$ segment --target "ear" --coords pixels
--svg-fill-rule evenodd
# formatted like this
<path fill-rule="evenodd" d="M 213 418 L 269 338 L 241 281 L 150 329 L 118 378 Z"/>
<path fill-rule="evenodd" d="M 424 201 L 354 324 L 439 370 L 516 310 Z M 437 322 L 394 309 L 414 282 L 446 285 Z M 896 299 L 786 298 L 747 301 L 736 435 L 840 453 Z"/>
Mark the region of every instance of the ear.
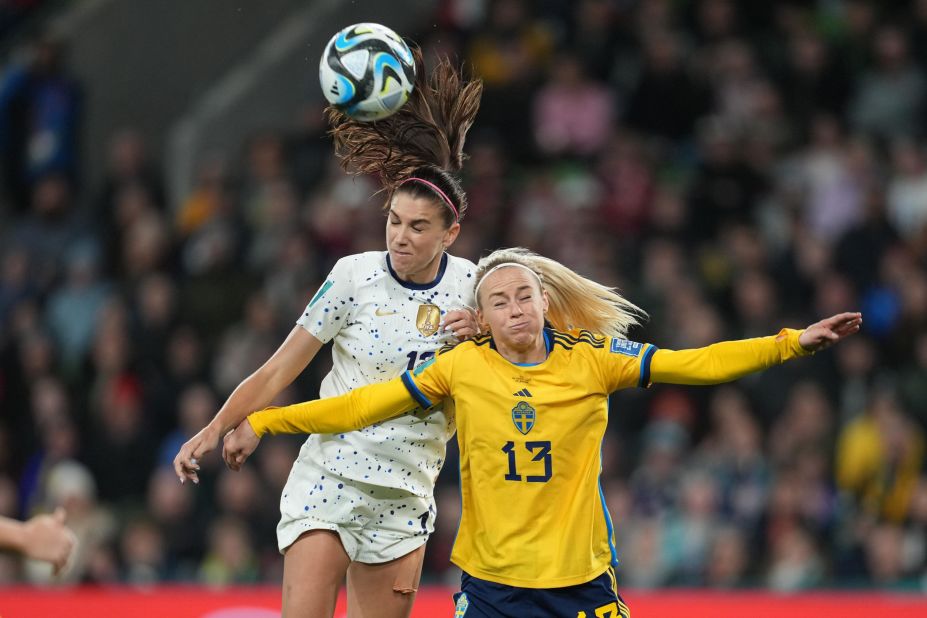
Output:
<path fill-rule="evenodd" d="M 543 314 L 547 315 L 549 308 L 549 303 L 550 305 L 548 293 L 546 290 L 542 290 L 542 298 Z"/>
<path fill-rule="evenodd" d="M 486 334 L 490 332 L 490 328 L 489 324 L 480 308 L 475 309 L 475 316 L 480 329 L 481 334 Z"/>
<path fill-rule="evenodd" d="M 443 238 L 442 243 L 445 249 L 451 246 L 454 242 L 459 234 L 461 227 L 459 223 L 455 222 L 445 232 Z"/>

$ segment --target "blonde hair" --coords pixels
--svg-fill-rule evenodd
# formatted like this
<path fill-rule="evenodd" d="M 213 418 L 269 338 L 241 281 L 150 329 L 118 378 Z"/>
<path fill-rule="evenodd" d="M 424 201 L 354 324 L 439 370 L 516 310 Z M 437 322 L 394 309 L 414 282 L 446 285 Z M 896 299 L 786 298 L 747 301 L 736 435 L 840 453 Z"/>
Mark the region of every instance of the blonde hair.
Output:
<path fill-rule="evenodd" d="M 480 260 L 478 264 L 474 289 L 477 293 L 483 278 L 495 268 L 509 264 L 525 267 L 537 276 L 549 299 L 548 321 L 557 330 L 579 329 L 612 336 L 625 337 L 632 326 L 638 325 L 648 316 L 645 312 L 619 294 L 616 289 L 604 286 L 580 275 L 557 261 L 542 256 L 523 248 L 498 249 Z M 478 295 L 475 302 L 480 303 Z"/>

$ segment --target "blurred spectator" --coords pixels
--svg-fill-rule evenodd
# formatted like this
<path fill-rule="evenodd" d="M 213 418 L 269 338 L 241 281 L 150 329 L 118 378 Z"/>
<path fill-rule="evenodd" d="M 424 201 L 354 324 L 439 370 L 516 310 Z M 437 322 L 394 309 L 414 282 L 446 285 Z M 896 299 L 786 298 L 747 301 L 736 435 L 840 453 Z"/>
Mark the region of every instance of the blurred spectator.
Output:
<path fill-rule="evenodd" d="M 164 540 L 161 530 L 154 522 L 146 518 L 138 518 L 129 521 L 121 535 L 120 542 L 120 551 L 122 559 L 121 570 L 124 582 L 135 585 L 150 585 L 164 580 L 167 574 Z"/>
<path fill-rule="evenodd" d="M 912 363 L 907 365 L 899 377 L 899 389 L 901 401 L 906 409 L 910 411 L 919 426 L 920 432 L 927 432 L 927 332 L 921 331 L 914 338 L 914 358 Z"/>
<path fill-rule="evenodd" d="M 175 429 L 165 437 L 159 448 L 158 465 L 171 467 L 174 456 L 183 444 L 212 418 L 218 409 L 218 401 L 210 386 L 204 383 L 195 383 L 187 386 L 181 391 L 176 405 L 177 411 L 176 418 L 162 419 L 164 424 Z"/>
<path fill-rule="evenodd" d="M 109 142 L 107 168 L 97 199 L 97 210 L 101 217 L 107 217 L 116 210 L 117 197 L 126 189 L 136 188 L 149 196 L 154 206 L 162 210 L 166 206 L 163 182 L 160 172 L 152 162 L 145 139 L 137 129 L 129 127 L 116 131 Z"/>
<path fill-rule="evenodd" d="M 765 509 L 770 483 L 770 468 L 762 447 L 760 429 L 743 394 L 735 388 L 723 388 L 714 392 L 711 404 L 712 431 L 699 446 L 696 463 L 708 472 L 717 484 L 717 508 L 724 519 L 736 525 L 743 531 L 751 533 L 755 531 Z M 732 547 L 717 548 L 723 552 L 733 551 Z M 729 573 L 723 578 L 734 577 L 737 573 Z M 736 542 L 730 539 L 724 544 Z"/>
<path fill-rule="evenodd" d="M 70 75 L 65 66 L 65 43 L 47 33 L 35 41 L 28 62 L 11 66 L 0 79 L 0 155 L 2 159 L 4 182 L 19 211 L 25 209 L 36 182 L 46 176 L 58 173 L 71 184 L 76 185 L 78 178 L 78 141 L 81 117 L 81 89 L 76 79 Z"/>
<path fill-rule="evenodd" d="M 195 578 L 197 561 L 205 550 L 204 512 L 195 508 L 193 490 L 189 487 L 180 484 L 170 468 L 162 466 L 156 469 L 149 480 L 146 504 L 146 514 L 162 536 L 161 543 L 164 552 L 162 577 L 188 580 Z"/>
<path fill-rule="evenodd" d="M 896 140 L 892 146 L 891 156 L 893 173 L 887 188 L 887 214 L 896 229 L 907 239 L 923 243 L 927 234 L 927 161 L 921 145 L 907 138 Z"/>
<path fill-rule="evenodd" d="M 922 431 L 915 426 L 899 406 L 895 396 L 891 391 L 881 389 L 874 394 L 865 413 L 846 425 L 839 437 L 836 466 L 836 479 L 841 489 L 850 493 L 868 514 L 895 522 L 904 521 L 915 493 L 924 461 L 924 439 Z"/>
<path fill-rule="evenodd" d="M 260 293 L 251 295 L 246 304 L 245 322 L 231 326 L 218 346 L 218 361 L 214 367 L 213 382 L 221 393 L 227 395 L 269 357 L 273 354 L 277 347 L 280 337 L 274 317 L 273 309 L 264 296 Z"/>
<path fill-rule="evenodd" d="M 614 105 L 611 93 L 605 86 L 590 79 L 576 56 L 568 52 L 559 52 L 553 61 L 548 82 L 542 85 L 534 100 L 534 136 L 539 149 L 544 155 L 579 156 L 589 156 L 598 153 L 603 147 L 612 127 L 612 112 Z"/>
<path fill-rule="evenodd" d="M 815 587 L 822 583 L 824 575 L 824 565 L 813 537 L 799 526 L 792 526 L 778 536 L 772 547 L 772 559 L 767 582 L 770 588 L 782 592 L 795 592 Z"/>
<path fill-rule="evenodd" d="M 646 151 L 641 141 L 631 134 L 620 134 L 613 137 L 599 160 L 597 171 L 604 190 L 597 214 L 597 221 L 606 227 L 606 231 L 613 237 L 621 238 L 628 242 L 634 242 L 651 217 L 655 190 L 655 180 Z"/>
<path fill-rule="evenodd" d="M 765 180 L 749 167 L 741 157 L 734 127 L 718 116 L 706 120 L 700 129 L 699 142 L 704 156 L 695 172 L 689 192 L 693 224 L 692 235 L 701 240 L 708 240 L 714 237 L 719 229 L 730 223 L 748 223 L 752 222 L 753 208 L 765 185 Z"/>
<path fill-rule="evenodd" d="M 877 30 L 873 43 L 874 62 L 861 77 L 850 107 L 850 119 L 854 128 L 880 138 L 897 138 L 922 135 L 924 126 L 922 119 L 927 92 L 924 74 L 911 60 L 907 36 L 901 29 L 893 26 L 883 26 Z"/>
<path fill-rule="evenodd" d="M 6 247 L 22 248 L 27 253 L 31 276 L 39 291 L 45 292 L 51 285 L 56 283 L 62 272 L 67 251 L 77 244 L 96 242 L 95 235 L 89 231 L 88 222 L 76 209 L 74 190 L 70 181 L 60 174 L 50 174 L 37 179 L 31 194 L 30 213 L 13 226 L 3 244 Z"/>
<path fill-rule="evenodd" d="M 29 411 L 34 425 L 21 433 L 21 439 L 26 445 L 28 457 L 24 463 L 20 480 L 20 494 L 23 512 L 30 512 L 41 505 L 50 472 L 59 462 L 76 459 L 81 453 L 81 441 L 79 427 L 75 420 L 71 403 L 71 395 L 60 381 L 51 376 L 38 379 L 31 383 L 32 389 Z M 37 438 L 36 444 L 31 438 L 34 434 Z"/>
<path fill-rule="evenodd" d="M 709 110 L 710 95 L 706 88 L 693 76 L 684 62 L 683 44 L 678 34 L 668 31 L 655 30 L 644 34 L 642 71 L 629 95 L 624 119 L 629 126 L 645 134 L 675 140 L 685 140 L 693 136 L 697 120 Z"/>
<path fill-rule="evenodd" d="M 258 572 L 251 539 L 246 527 L 239 519 L 224 517 L 211 524 L 208 535 L 208 550 L 205 558 L 199 569 L 199 578 L 202 583 L 216 586 L 253 583 L 257 580 Z"/>
<path fill-rule="evenodd" d="M 817 383 L 803 380 L 790 389 L 785 407 L 781 415 L 776 419 L 770 432 L 769 449 L 773 462 L 776 466 L 783 467 L 793 463 L 803 451 L 829 453 L 833 452 L 834 416 L 830 403 L 825 392 Z"/>
<path fill-rule="evenodd" d="M 704 582 L 708 587 L 722 589 L 732 589 L 745 587 L 749 582 L 748 571 L 750 560 L 747 541 L 737 527 L 724 527 L 714 536 L 707 562 Z"/>
<path fill-rule="evenodd" d="M 875 528 L 867 539 L 866 548 L 867 567 L 869 576 L 874 586 L 879 588 L 893 590 L 918 590 L 920 584 L 905 570 L 904 538 L 902 529 L 896 525 L 884 524 Z"/>
<path fill-rule="evenodd" d="M 4 325 L 0 331 L 0 338 L 6 336 L 6 327 L 9 323 L 13 309 L 19 303 L 36 295 L 38 291 L 34 282 L 29 275 L 30 268 L 28 251 L 22 246 L 11 246 L 4 250 L 0 264 L 0 325 Z"/>
<path fill-rule="evenodd" d="M 67 375 L 73 375 L 79 368 L 91 344 L 96 327 L 98 315 L 105 304 L 110 293 L 109 285 L 100 277 L 101 257 L 94 245 L 86 244 L 74 247 L 66 257 L 65 281 L 47 300 L 47 324 L 50 331 L 55 337 L 63 369 Z"/>
<path fill-rule="evenodd" d="M 677 502 L 679 494 L 681 463 L 688 445 L 688 437 L 684 429 L 677 423 L 670 421 L 657 421 L 646 428 L 644 434 L 644 444 L 641 465 L 632 475 L 630 486 L 634 501 L 635 513 L 643 517 L 659 517 L 670 512 Z"/>
<path fill-rule="evenodd" d="M 479 123 L 485 127 L 493 127 L 506 135 L 512 151 L 524 156 L 531 152 L 530 115 L 525 113 L 525 101 L 537 86 L 549 61 L 553 46 L 551 34 L 542 22 L 531 14 L 533 5 L 523 0 L 500 0 L 490 3 L 487 23 L 477 30 L 470 42 L 468 55 L 475 73 L 483 79 L 485 85 Z"/>
<path fill-rule="evenodd" d="M 715 480 L 703 471 L 691 470 L 682 478 L 678 509 L 667 518 L 664 529 L 664 554 L 673 574 L 672 579 L 674 583 L 681 585 L 696 585 L 704 582 L 711 547 L 720 525 L 718 514 L 719 489 Z"/>
<path fill-rule="evenodd" d="M 191 192 L 180 205 L 177 215 L 177 226 L 181 236 L 186 237 L 191 235 L 221 212 L 228 209 L 226 202 L 230 199 L 227 165 L 223 157 L 217 154 L 213 154 L 200 162 L 196 171 L 196 183 Z"/>
<path fill-rule="evenodd" d="M 596 81 L 606 82 L 612 77 L 613 65 L 621 56 L 634 53 L 633 43 L 628 33 L 630 12 L 629 7 L 603 0 L 580 0 L 571 4 L 573 12 L 569 31 L 566 35 L 565 48 L 573 51 L 583 66 L 586 74 Z"/>
<path fill-rule="evenodd" d="M 670 573 L 670 568 L 664 555 L 665 541 L 663 535 L 663 527 L 659 518 L 646 518 L 628 520 L 624 524 L 630 528 L 627 545 L 623 548 L 621 565 L 618 570 L 618 576 L 623 585 L 629 588 L 657 588 L 668 584 Z"/>
<path fill-rule="evenodd" d="M 844 67 L 827 42 L 818 34 L 808 30 L 804 30 L 789 40 L 788 53 L 780 80 L 782 89 L 789 114 L 800 130 L 807 132 L 812 124 L 812 119 L 823 114 L 838 119 L 843 119 L 852 82 Z"/>
<path fill-rule="evenodd" d="M 872 187 L 863 197 L 864 208 L 862 220 L 846 232 L 839 240 L 835 248 L 835 264 L 844 274 L 852 279 L 858 291 L 866 290 L 875 284 L 878 274 L 878 264 L 872 259 L 872 255 L 882 255 L 893 245 L 897 244 L 899 240 L 898 233 L 890 224 L 887 217 L 884 191 Z M 867 247 L 867 252 L 859 251 L 859 247 Z"/>
<path fill-rule="evenodd" d="M 809 226 L 814 237 L 824 241 L 832 241 L 861 220 L 865 201 L 873 175 L 870 152 L 862 150 L 863 144 L 856 144 L 857 152 L 866 158 L 853 160 L 850 155 L 852 146 L 845 139 L 842 128 L 834 116 L 819 115 L 810 120 L 810 144 L 795 157 L 785 162 L 782 180 L 796 187 L 802 196 L 802 220 Z M 855 164 L 860 163 L 869 163 L 868 169 Z"/>

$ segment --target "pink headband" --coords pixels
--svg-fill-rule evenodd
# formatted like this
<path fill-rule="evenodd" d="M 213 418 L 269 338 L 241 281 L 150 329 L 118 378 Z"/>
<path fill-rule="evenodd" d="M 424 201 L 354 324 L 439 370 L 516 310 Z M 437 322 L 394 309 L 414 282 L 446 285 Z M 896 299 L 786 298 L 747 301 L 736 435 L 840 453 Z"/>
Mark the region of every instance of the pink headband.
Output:
<path fill-rule="evenodd" d="M 411 177 L 400 182 L 398 186 L 401 186 L 407 182 L 414 181 L 424 184 L 429 187 L 439 195 L 453 212 L 455 217 L 455 221 L 459 221 L 459 215 L 457 209 L 447 195 L 435 184 L 427 180 L 416 177 Z"/>

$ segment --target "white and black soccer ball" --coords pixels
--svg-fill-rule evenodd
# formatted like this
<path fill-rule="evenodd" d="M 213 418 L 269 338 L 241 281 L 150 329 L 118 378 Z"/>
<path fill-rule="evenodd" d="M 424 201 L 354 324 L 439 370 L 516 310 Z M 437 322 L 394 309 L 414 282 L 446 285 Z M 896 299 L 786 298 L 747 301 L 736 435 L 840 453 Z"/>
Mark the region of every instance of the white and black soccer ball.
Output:
<path fill-rule="evenodd" d="M 319 70 L 320 83 L 325 98 L 333 105 L 354 119 L 361 121 L 373 121 L 382 119 L 396 112 L 408 99 L 413 90 L 415 78 L 415 62 L 411 51 L 402 38 L 391 29 L 377 23 L 360 23 L 345 28 L 333 36 L 326 46 L 321 58 Z"/>

